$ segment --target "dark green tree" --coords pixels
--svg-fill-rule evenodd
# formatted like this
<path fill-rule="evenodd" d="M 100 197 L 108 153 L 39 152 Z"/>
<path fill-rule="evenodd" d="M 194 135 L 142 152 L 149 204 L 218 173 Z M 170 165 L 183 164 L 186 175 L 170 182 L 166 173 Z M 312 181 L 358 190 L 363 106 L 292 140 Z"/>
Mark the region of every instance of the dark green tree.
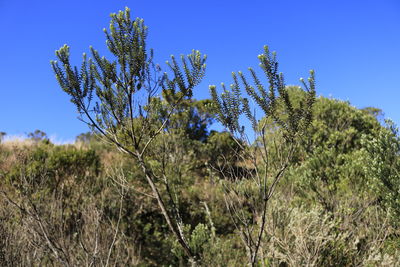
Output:
<path fill-rule="evenodd" d="M 99 52 L 91 47 L 92 58 L 88 58 L 84 53 L 82 65 L 78 68 L 71 65 L 69 57 L 69 47 L 65 45 L 55 52 L 59 61 L 52 61 L 51 64 L 61 88 L 71 97 L 71 101 L 77 108 L 81 120 L 88 124 L 90 128 L 101 136 L 106 141 L 114 145 L 121 151 L 134 158 L 141 169 L 156 199 L 169 228 L 191 261 L 195 261 L 196 256 L 185 237 L 182 221 L 173 199 L 165 200 L 160 192 L 164 186 L 167 192 L 169 187 L 161 184 L 163 180 L 154 173 L 150 167 L 147 152 L 152 143 L 164 130 L 169 124 L 175 108 L 179 106 L 182 102 L 191 98 L 193 89 L 204 78 L 206 57 L 198 51 L 194 51 L 186 57 L 182 56 L 180 65 L 173 55 L 167 64 L 173 75 L 160 74 L 160 67 L 153 62 L 153 51 L 148 49 L 146 41 L 148 32 L 143 20 L 139 18 L 132 20 L 130 16 L 130 11 L 127 7 L 125 10 L 111 16 L 110 31 L 105 30 L 107 47 L 115 59 L 110 60 L 100 56 Z M 171 107 L 160 121 L 159 115 L 161 102 L 155 97 L 160 88 L 178 96 L 170 102 Z"/>
<path fill-rule="evenodd" d="M 196 140 L 205 142 L 209 135 L 208 128 L 214 121 L 215 116 L 213 107 L 212 107 L 210 99 L 197 100 L 190 98 L 185 98 L 180 101 L 178 105 L 175 104 L 180 97 L 181 99 L 181 92 L 174 93 L 170 90 L 164 90 L 160 99 L 160 107 L 158 116 L 160 121 L 164 121 L 169 114 L 171 114 L 168 123 L 164 128 L 168 131 L 180 131 L 192 140 Z"/>

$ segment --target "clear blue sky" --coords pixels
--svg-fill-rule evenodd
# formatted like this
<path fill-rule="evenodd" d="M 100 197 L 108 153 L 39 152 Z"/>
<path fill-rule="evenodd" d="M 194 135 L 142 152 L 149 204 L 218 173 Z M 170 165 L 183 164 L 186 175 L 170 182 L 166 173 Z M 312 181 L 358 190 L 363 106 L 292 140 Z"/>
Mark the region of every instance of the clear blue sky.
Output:
<path fill-rule="evenodd" d="M 80 64 L 81 55 L 92 45 L 102 53 L 106 50 L 102 29 L 109 26 L 109 14 L 130 6 L 133 17 L 143 17 L 149 28 L 149 45 L 154 48 L 157 60 L 163 67 L 170 54 L 187 54 L 194 48 L 208 55 L 206 80 L 196 89 L 195 98 L 208 98 L 208 84 L 231 83 L 231 71 L 246 70 L 248 66 L 257 67 L 257 57 L 265 43 L 277 52 L 280 65 L 288 84 L 298 84 L 299 77 L 307 77 L 309 69 L 315 69 L 316 73 L 318 94 L 348 100 L 357 107 L 374 106 L 383 109 L 386 115 L 399 124 L 400 120 L 399 102 L 400 98 L 400 0 L 323 0 L 227 1 L 223 0 L 183 1 L 124 1 L 46 0 L 36 1 L 0 0 L 0 23 L 2 27 L 0 46 L 0 130 L 12 135 L 28 133 L 40 129 L 60 140 L 72 140 L 77 135 L 88 130 L 86 126 L 76 119 L 76 111 L 66 95 L 58 86 L 49 64 L 51 59 L 55 59 L 54 51 L 65 43 L 71 46 L 72 59 L 75 64 Z"/>

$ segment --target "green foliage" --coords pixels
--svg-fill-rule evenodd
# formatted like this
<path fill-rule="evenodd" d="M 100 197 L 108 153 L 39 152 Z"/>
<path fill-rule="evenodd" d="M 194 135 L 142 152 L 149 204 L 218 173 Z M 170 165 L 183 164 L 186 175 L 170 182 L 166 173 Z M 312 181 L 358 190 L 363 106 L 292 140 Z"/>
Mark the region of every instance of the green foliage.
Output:
<path fill-rule="evenodd" d="M 85 53 L 83 57 L 83 62 L 80 68 L 71 66 L 69 59 L 69 48 L 66 44 L 56 52 L 59 62 L 53 60 L 51 63 L 61 88 L 68 94 L 80 113 L 82 118 L 92 129 L 97 131 L 124 151 L 144 149 L 145 143 L 154 136 L 160 126 L 158 114 L 160 106 L 153 98 L 159 87 L 181 95 L 172 105 L 172 108 L 179 104 L 182 99 L 191 97 L 193 88 L 200 82 L 205 72 L 205 63 L 206 57 L 201 55 L 198 50 L 187 56 L 189 62 L 181 55 L 182 69 L 172 55 L 171 63 L 167 62 L 174 76 L 170 79 L 166 72 L 160 76 L 160 67 L 153 62 L 153 51 L 146 48 L 147 30 L 143 20 L 138 18 L 132 21 L 128 7 L 126 11 L 111 15 L 110 31 L 105 30 L 107 47 L 116 59 L 112 61 L 100 56 L 95 49 L 91 48 L 92 59 L 88 59 Z"/>
<path fill-rule="evenodd" d="M 212 107 L 211 100 L 207 99 L 202 100 L 186 99 L 178 100 L 182 94 L 178 93 L 173 94 L 172 90 L 164 90 L 162 96 L 161 108 L 160 108 L 158 116 L 161 121 L 167 120 L 166 116 L 170 116 L 166 128 L 167 131 L 183 131 L 182 133 L 188 136 L 191 139 L 205 142 L 208 136 L 208 127 L 214 122 L 214 113 Z"/>
<path fill-rule="evenodd" d="M 283 129 L 287 138 L 291 140 L 306 129 L 311 122 L 312 114 L 312 108 L 315 97 L 315 83 L 314 72 L 310 71 L 310 77 L 307 85 L 302 78 L 301 81 L 307 92 L 304 101 L 300 101 L 298 107 L 294 107 L 287 88 L 285 84 L 283 74 L 278 72 L 278 64 L 275 53 L 270 53 L 268 46 L 264 46 L 264 53 L 258 56 L 260 62 L 260 66 L 268 79 L 268 89 L 263 85 L 253 69 L 249 68 L 255 86 L 250 84 L 242 72 L 237 73 L 241 80 L 247 93 L 256 104 L 263 112 L 265 116 L 272 118 L 275 124 Z M 222 83 L 223 91 L 221 97 L 218 96 L 215 86 L 210 86 L 211 94 L 215 104 L 219 121 L 233 133 L 243 134 L 244 129 L 240 125 L 239 120 L 240 114 L 245 114 L 252 124 L 253 128 L 256 132 L 261 131 L 265 126 L 260 124 L 251 107 L 250 107 L 248 98 L 241 96 L 239 80 L 236 73 L 232 73 L 233 81 L 230 92 Z M 283 112 L 276 112 L 278 97 L 282 102 Z"/>
<path fill-rule="evenodd" d="M 39 192 L 36 190 L 42 190 L 50 193 L 60 184 L 62 184 L 72 177 L 77 181 L 85 181 L 90 183 L 90 178 L 98 175 L 101 170 L 99 157 L 94 150 L 79 150 L 73 147 L 67 146 L 53 146 L 45 144 L 41 144 L 33 148 L 33 150 L 22 156 L 20 164 L 14 165 L 5 177 L 10 184 L 17 187 L 19 191 L 29 190 L 25 193 L 34 192 Z M 24 186 L 20 183 L 22 178 L 29 182 L 29 187 Z"/>
<path fill-rule="evenodd" d="M 364 168 L 369 178 L 368 183 L 371 190 L 378 198 L 381 203 L 388 211 L 394 223 L 398 226 L 399 222 L 398 219 L 400 215 L 400 138 L 398 134 L 398 129 L 392 121 L 387 121 L 387 128 L 382 128 L 376 136 L 364 136 L 364 141 L 365 149 L 367 153 L 365 159 Z"/>
<path fill-rule="evenodd" d="M 207 145 L 206 150 L 210 160 L 210 164 L 214 165 L 214 167 L 226 168 L 229 169 L 234 168 L 235 164 L 239 161 L 239 155 L 242 150 L 242 148 L 240 144 L 234 140 L 230 133 L 226 132 L 219 132 L 213 131 L 210 135 L 207 141 Z"/>
<path fill-rule="evenodd" d="M 191 247 L 196 255 L 202 255 L 204 251 L 203 251 L 205 247 L 207 247 L 211 241 L 210 237 L 211 233 L 207 225 L 201 224 L 200 222 L 191 232 L 190 227 L 190 225 L 186 225 L 184 229 L 187 233 L 187 235 L 189 239 L 188 241 Z M 185 254 L 177 242 L 175 242 L 173 246 L 172 252 L 179 258 L 184 258 Z"/>
<path fill-rule="evenodd" d="M 368 181 L 368 176 L 363 168 L 365 153 L 363 149 L 365 146 L 362 141 L 365 135 L 372 138 L 377 135 L 381 127 L 376 118 L 368 113 L 353 107 L 347 102 L 322 97 L 318 97 L 314 106 L 314 120 L 307 133 L 308 138 L 304 138 L 300 144 L 299 149 L 293 159 L 294 166 L 290 171 L 288 178 L 293 177 L 300 193 L 307 197 L 317 201 L 324 206 L 326 210 L 331 212 L 338 208 L 338 204 L 335 197 L 337 195 L 348 196 L 352 194 L 349 190 L 356 191 L 361 194 L 366 191 L 366 181 Z M 291 93 L 296 97 L 300 97 L 302 93 L 294 88 Z"/>
<path fill-rule="evenodd" d="M 315 123 L 310 131 L 312 136 L 311 141 L 315 144 L 310 144 L 310 150 L 318 144 L 337 149 L 344 152 L 360 147 L 360 141 L 363 134 L 369 135 L 381 127 L 375 117 L 353 107 L 347 102 L 324 98 L 320 98 L 315 106 Z"/>

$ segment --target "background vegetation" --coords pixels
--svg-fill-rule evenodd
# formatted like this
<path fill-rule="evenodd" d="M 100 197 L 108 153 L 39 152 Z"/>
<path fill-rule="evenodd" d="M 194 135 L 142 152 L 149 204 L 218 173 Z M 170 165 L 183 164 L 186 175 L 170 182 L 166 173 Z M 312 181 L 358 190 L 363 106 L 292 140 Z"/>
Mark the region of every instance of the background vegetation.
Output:
<path fill-rule="evenodd" d="M 185 266 L 187 259 L 166 226 L 142 173 L 133 160 L 100 141 L 93 134 L 81 134 L 73 145 L 54 145 L 43 136 L 34 136 L 22 142 L 5 142 L 0 145 L 1 194 L 0 261 L 2 266 L 84 265 L 143 266 Z M 398 226 L 400 209 L 399 149 L 400 140 L 394 125 L 389 122 L 383 124 L 379 120 L 379 110 L 370 108 L 361 110 L 353 107 L 347 102 L 319 97 L 314 106 L 314 121 L 277 189 L 268 211 L 265 237 L 260 250 L 259 266 L 395 266 L 399 264 L 400 239 Z M 245 168 L 230 152 L 239 149 L 227 132 L 207 131 L 213 115 L 195 107 L 205 105 L 207 101 L 193 101 L 187 107 L 194 107 L 178 114 L 172 121 L 177 131 L 164 137 L 168 139 L 167 155 L 174 164 L 166 173 L 173 175 L 183 221 L 191 244 L 201 256 L 203 266 L 243 266 L 247 261 L 246 253 L 225 206 L 223 188 L 224 176 L 211 165 L 223 159 L 233 166 Z M 154 146 L 151 152 L 154 168 L 159 168 L 159 146 Z M 294 98 L 302 92 L 296 88 L 290 88 Z M 197 123 L 202 118 L 210 118 Z"/>

